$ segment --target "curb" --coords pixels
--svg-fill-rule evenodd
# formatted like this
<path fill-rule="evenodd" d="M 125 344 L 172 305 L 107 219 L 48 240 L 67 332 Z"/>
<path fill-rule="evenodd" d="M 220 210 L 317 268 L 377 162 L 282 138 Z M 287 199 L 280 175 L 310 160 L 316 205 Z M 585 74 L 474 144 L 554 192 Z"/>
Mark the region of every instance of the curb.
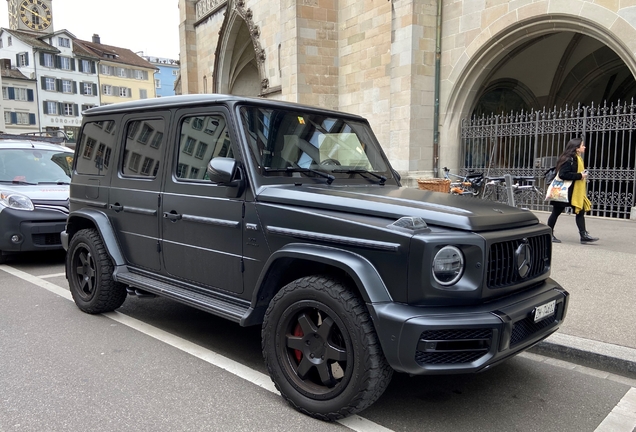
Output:
<path fill-rule="evenodd" d="M 636 349 L 626 347 L 592 340 L 579 337 L 556 333 L 528 350 L 530 352 L 564 360 L 612 373 L 636 379 Z"/>

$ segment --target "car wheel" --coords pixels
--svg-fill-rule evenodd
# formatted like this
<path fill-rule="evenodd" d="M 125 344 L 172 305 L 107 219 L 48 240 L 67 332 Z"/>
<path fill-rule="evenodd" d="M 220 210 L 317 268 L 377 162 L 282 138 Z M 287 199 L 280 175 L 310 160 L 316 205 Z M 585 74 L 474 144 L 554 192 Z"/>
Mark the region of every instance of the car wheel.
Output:
<path fill-rule="evenodd" d="M 122 305 L 127 295 L 125 285 L 113 281 L 113 265 L 99 234 L 95 229 L 84 229 L 79 231 L 72 237 L 66 258 L 66 269 L 71 293 L 78 308 L 86 313 L 95 314 L 113 311 Z"/>
<path fill-rule="evenodd" d="M 360 411 L 369 406 L 379 398 L 389 384 L 393 372 L 383 354 L 375 330 L 363 301 L 338 281 L 327 277 L 313 276 L 299 279 L 284 287 L 272 300 L 265 315 L 262 331 L 262 350 L 270 376 L 283 397 L 296 409 L 315 418 L 332 421 Z"/>

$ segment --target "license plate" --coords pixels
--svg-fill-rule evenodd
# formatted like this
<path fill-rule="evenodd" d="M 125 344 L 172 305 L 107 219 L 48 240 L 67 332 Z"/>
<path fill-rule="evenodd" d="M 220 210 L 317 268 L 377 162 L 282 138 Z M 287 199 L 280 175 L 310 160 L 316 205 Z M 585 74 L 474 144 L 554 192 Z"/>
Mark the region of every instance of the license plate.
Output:
<path fill-rule="evenodd" d="M 550 302 L 536 307 L 534 313 L 534 322 L 537 322 L 547 317 L 551 316 L 555 313 L 556 299 Z"/>

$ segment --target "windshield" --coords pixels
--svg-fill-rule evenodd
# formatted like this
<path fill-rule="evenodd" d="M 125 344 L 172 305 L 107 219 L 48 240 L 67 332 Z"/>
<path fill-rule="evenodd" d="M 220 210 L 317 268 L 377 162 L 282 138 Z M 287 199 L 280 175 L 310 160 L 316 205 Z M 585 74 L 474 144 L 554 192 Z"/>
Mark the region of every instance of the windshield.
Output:
<path fill-rule="evenodd" d="M 35 184 L 44 183 L 69 183 L 71 176 L 71 169 L 73 158 L 73 153 L 50 150 L 26 149 L 0 149 L 0 182 L 23 183 Z"/>
<path fill-rule="evenodd" d="M 334 173 L 343 173 L 352 170 L 359 170 L 385 173 L 388 169 L 377 144 L 367 124 L 349 119 L 305 112 L 255 107 L 241 107 L 241 120 L 248 139 L 252 156 L 262 171 L 277 174 L 291 172 L 295 169 L 319 170 Z"/>

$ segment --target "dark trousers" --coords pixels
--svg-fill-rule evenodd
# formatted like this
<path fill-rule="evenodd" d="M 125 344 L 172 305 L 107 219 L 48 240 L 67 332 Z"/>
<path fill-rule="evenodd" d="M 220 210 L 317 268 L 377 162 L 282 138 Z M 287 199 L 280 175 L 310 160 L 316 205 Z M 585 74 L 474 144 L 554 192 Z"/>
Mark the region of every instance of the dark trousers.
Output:
<path fill-rule="evenodd" d="M 547 223 L 550 227 L 554 234 L 554 228 L 556 224 L 558 217 L 563 213 L 567 206 L 557 205 L 552 205 L 552 211 L 548 219 Z M 585 213 L 582 209 L 575 217 L 576 224 L 581 235 L 586 232 L 585 219 Z"/>

